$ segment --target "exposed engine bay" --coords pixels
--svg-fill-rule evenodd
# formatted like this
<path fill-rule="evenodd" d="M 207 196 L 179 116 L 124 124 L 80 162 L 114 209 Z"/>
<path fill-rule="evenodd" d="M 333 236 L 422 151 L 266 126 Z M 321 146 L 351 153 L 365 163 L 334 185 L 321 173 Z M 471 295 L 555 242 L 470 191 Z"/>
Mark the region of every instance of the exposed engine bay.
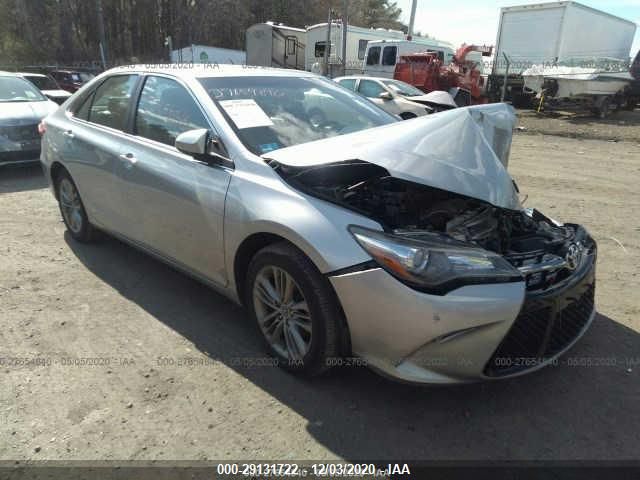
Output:
<path fill-rule="evenodd" d="M 387 232 L 419 238 L 420 233 L 438 232 L 469 246 L 476 246 L 500 254 L 523 273 L 529 289 L 546 288 L 568 277 L 578 265 L 582 252 L 593 248 L 592 242 L 582 227 L 571 224 L 559 225 L 536 210 L 513 210 L 496 207 L 484 201 L 390 176 L 384 168 L 365 162 L 356 160 L 303 169 L 287 167 L 273 162 L 272 166 L 293 186 L 304 192 L 358 212 L 380 223 Z"/>

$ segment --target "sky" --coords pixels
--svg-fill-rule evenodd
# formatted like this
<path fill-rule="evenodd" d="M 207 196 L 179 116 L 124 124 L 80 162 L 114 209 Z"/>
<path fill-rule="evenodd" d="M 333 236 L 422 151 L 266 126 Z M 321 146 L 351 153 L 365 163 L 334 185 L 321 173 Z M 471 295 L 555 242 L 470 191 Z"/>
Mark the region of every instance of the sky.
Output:
<path fill-rule="evenodd" d="M 546 1 L 514 0 L 417 0 L 417 5 L 414 31 L 420 31 L 441 40 L 449 41 L 456 47 L 464 43 L 494 45 L 496 40 L 500 8 L 507 6 L 546 3 Z M 580 0 L 580 3 L 635 22 L 639 25 L 631 51 L 634 57 L 640 48 L 640 0 Z M 408 25 L 411 8 L 411 0 L 394 0 L 402 10 L 401 20 Z"/>

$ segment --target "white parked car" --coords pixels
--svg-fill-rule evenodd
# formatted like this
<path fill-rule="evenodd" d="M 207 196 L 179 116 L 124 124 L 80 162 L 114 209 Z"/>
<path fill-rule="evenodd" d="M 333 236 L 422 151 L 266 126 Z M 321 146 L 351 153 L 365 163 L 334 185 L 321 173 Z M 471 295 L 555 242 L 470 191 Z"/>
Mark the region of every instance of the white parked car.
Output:
<path fill-rule="evenodd" d="M 401 81 L 392 79 L 360 76 L 348 76 L 333 79 L 339 84 L 366 97 L 374 103 L 389 113 L 400 116 L 404 120 L 428 114 L 435 112 L 433 108 L 428 102 L 425 93 L 413 86 Z"/>

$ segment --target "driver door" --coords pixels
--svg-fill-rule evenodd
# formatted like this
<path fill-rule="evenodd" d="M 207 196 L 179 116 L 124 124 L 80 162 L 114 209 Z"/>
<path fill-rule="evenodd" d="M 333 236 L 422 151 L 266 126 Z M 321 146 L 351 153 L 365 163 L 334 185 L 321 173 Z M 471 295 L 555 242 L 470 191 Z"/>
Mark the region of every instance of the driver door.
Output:
<path fill-rule="evenodd" d="M 375 80 L 361 79 L 358 86 L 358 92 L 389 113 L 398 115 L 402 110 L 398 104 L 395 94 L 389 91 L 379 82 Z M 384 99 L 379 96 L 384 93 L 391 95 L 391 99 Z"/>
<path fill-rule="evenodd" d="M 213 130 L 197 101 L 186 87 L 174 79 L 164 76 L 148 75 L 142 88 L 134 117 L 133 132 L 123 140 L 121 160 L 117 176 L 129 219 L 129 236 L 135 241 L 188 269 L 222 285 L 226 284 L 223 244 L 223 227 L 225 198 L 232 172 L 228 166 L 205 164 L 177 150 L 174 145 L 176 136 L 185 131 L 204 128 Z"/>

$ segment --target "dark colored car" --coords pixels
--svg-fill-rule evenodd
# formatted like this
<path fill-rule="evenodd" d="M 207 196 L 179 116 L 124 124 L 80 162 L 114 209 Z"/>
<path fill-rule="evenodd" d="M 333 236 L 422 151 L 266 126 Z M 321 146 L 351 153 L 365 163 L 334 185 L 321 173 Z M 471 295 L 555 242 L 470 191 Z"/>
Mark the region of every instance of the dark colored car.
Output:
<path fill-rule="evenodd" d="M 56 81 L 49 75 L 34 73 L 20 73 L 19 75 L 30 82 L 35 86 L 48 98 L 58 104 L 64 103 L 71 95 L 71 93 L 60 88 Z"/>
<path fill-rule="evenodd" d="M 82 85 L 86 83 L 94 77 L 94 75 L 90 73 L 71 70 L 55 70 L 49 73 L 63 89 L 73 93 L 77 91 Z"/>
<path fill-rule="evenodd" d="M 42 119 L 57 109 L 58 105 L 45 97 L 34 85 L 16 74 L 5 72 L 0 72 L 0 167 L 39 161 L 41 144 L 38 126 Z"/>

